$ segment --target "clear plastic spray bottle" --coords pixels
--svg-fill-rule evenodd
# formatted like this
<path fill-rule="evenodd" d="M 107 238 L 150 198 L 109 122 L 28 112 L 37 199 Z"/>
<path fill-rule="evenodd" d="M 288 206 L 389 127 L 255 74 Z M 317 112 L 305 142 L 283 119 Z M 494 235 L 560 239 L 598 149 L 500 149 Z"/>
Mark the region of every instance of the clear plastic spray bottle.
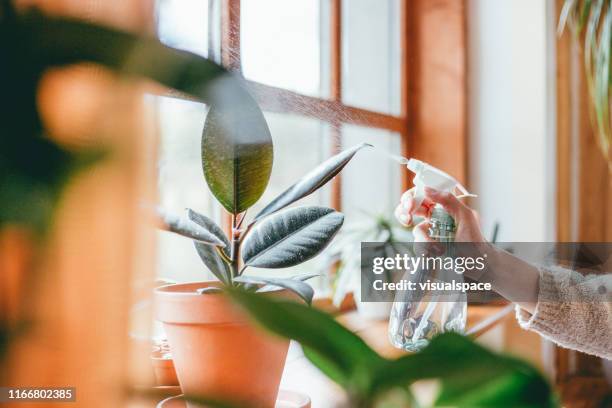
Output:
<path fill-rule="evenodd" d="M 425 347 L 434 336 L 441 333 L 451 331 L 463 333 L 466 325 L 467 303 L 466 293 L 460 293 L 445 296 L 442 300 L 435 292 L 420 291 L 418 297 L 412 296 L 407 299 L 404 293 L 398 293 L 391 309 L 388 331 L 390 341 L 395 347 L 410 351 L 417 351 Z M 407 163 L 408 169 L 415 173 L 414 181 L 415 189 L 414 201 L 417 208 L 421 205 L 424 198 L 424 188 L 429 187 L 442 191 L 454 193 L 458 191 L 464 196 L 472 196 L 456 179 L 444 172 L 426 163 L 411 158 Z M 452 242 L 454 242 L 456 226 L 454 219 L 439 204 L 432 209 L 429 233 L 429 237 L 445 246 L 445 256 L 452 256 Z M 414 282 L 423 282 L 429 279 L 435 279 L 436 272 L 422 268 L 407 277 Z M 462 275 L 456 274 L 455 279 L 460 280 Z"/>

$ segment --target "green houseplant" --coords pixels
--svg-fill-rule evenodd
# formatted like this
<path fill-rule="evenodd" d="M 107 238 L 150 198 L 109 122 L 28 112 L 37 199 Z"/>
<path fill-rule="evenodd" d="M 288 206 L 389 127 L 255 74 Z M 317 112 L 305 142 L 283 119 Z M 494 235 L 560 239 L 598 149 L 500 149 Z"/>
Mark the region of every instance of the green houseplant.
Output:
<path fill-rule="evenodd" d="M 223 287 L 236 287 L 253 292 L 271 292 L 270 296 L 297 296 L 307 303 L 311 302 L 314 290 L 304 281 L 315 275 L 297 276 L 289 278 L 270 278 L 246 275 L 246 268 L 284 268 L 299 264 L 319 254 L 331 240 L 343 223 L 343 215 L 327 207 L 286 207 L 317 190 L 338 173 L 364 145 L 354 146 L 325 161 L 265 206 L 249 223 L 245 222 L 246 210 L 260 198 L 268 182 L 272 164 L 272 140 L 262 115 L 257 109 L 249 112 L 249 129 L 242 128 L 243 110 L 236 110 L 233 104 L 225 109 L 213 106 L 208 113 L 202 136 L 202 161 L 205 178 L 212 193 L 231 215 L 232 229 L 229 237 L 209 218 L 188 208 L 186 219 L 162 214 L 163 227 L 193 240 L 196 250 L 205 265 L 219 281 L 166 285 L 155 290 L 158 320 L 162 321 L 169 341 L 182 390 L 188 394 L 205 395 L 238 403 L 265 407 L 274 405 L 288 347 L 288 341 L 275 338 L 256 330 L 243 313 L 237 310 L 221 293 Z M 279 293 L 274 293 L 274 287 L 286 289 Z"/>
<path fill-rule="evenodd" d="M 336 306 L 340 305 L 348 293 L 353 291 L 358 312 L 364 317 L 376 319 L 388 319 L 390 310 L 390 302 L 365 302 L 361 301 L 360 281 L 362 260 L 361 247 L 362 242 L 378 243 L 379 249 L 372 256 L 379 252 L 384 255 L 391 246 L 397 243 L 409 242 L 413 240 L 411 231 L 400 225 L 393 219 L 386 215 L 371 215 L 367 214 L 367 218 L 359 223 L 344 229 L 325 252 L 326 257 L 324 267 L 331 276 L 333 292 L 333 301 Z M 391 276 L 386 276 L 388 282 Z"/>
<path fill-rule="evenodd" d="M 437 336 L 423 351 L 391 360 L 381 357 L 358 336 L 341 325 L 326 313 L 286 299 L 273 299 L 254 295 L 246 291 L 231 289 L 228 294 L 265 328 L 281 336 L 297 340 L 302 346 L 305 356 L 328 377 L 343 387 L 347 394 L 350 406 L 357 408 L 385 407 L 389 408 L 418 407 L 419 403 L 414 397 L 409 386 L 420 380 L 437 380 L 439 386 L 434 406 L 473 407 L 529 407 L 538 408 L 558 406 L 558 402 L 548 383 L 537 370 L 528 364 L 513 357 L 496 354 L 476 344 L 468 338 L 454 333 L 447 333 Z"/>
<path fill-rule="evenodd" d="M 565 0 L 560 16 L 559 27 L 559 33 L 563 32 L 568 25 L 575 35 L 584 35 L 584 43 L 583 48 L 586 79 L 591 101 L 591 118 L 596 130 L 598 145 L 612 170 L 612 127 L 610 111 L 610 93 L 612 73 L 611 55 L 612 51 L 612 3 L 608 0 Z"/>

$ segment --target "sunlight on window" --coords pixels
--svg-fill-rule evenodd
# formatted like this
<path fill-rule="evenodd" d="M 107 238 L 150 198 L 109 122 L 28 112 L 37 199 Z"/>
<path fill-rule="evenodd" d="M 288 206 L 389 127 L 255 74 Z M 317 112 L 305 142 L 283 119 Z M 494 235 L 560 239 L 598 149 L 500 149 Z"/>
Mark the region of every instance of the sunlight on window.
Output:
<path fill-rule="evenodd" d="M 196 53 L 204 56 L 208 56 L 208 0 L 158 0 L 158 33 L 160 41 L 167 45 Z"/>
<path fill-rule="evenodd" d="M 205 105 L 188 101 L 163 97 L 158 97 L 158 113 L 160 124 L 160 135 L 158 173 L 159 202 L 162 207 L 176 215 L 183 215 L 186 207 L 191 208 L 206 215 L 216 221 L 220 221 L 220 207 L 215 201 L 207 186 L 203 174 L 200 151 L 201 134 L 206 114 Z M 200 260 L 192 244 L 188 239 L 166 232 L 159 232 L 158 241 L 158 276 L 183 281 L 205 280 L 212 277 Z"/>
<path fill-rule="evenodd" d="M 249 218 L 251 218 L 267 204 L 286 189 L 330 156 L 330 142 L 328 125 L 321 121 L 296 115 L 265 113 L 274 141 L 274 163 L 271 178 L 263 197 L 249 211 Z M 320 267 L 320 260 L 314 259 L 291 268 L 279 269 L 268 269 L 254 268 L 248 269 L 248 275 L 255 275 L 285 277 L 303 273 L 319 272 Z M 299 201 L 291 206 L 330 206 L 330 188 L 328 184 L 309 196 Z M 320 279 L 314 279 L 310 282 L 315 288 L 319 289 L 324 282 Z"/>
<path fill-rule="evenodd" d="M 343 102 L 349 105 L 391 114 L 400 114 L 400 25 L 399 0 L 343 0 L 343 47 Z"/>
<path fill-rule="evenodd" d="M 400 137 L 397 133 L 382 130 L 350 125 L 344 125 L 343 130 L 343 144 L 347 147 L 365 142 L 374 145 L 378 149 L 365 149 L 361 151 L 355 161 L 348 164 L 342 174 L 342 195 L 343 211 L 345 215 L 345 226 L 363 220 L 364 216 L 372 216 L 393 214 L 394 207 L 399 201 L 401 193 L 401 172 L 406 170 L 381 152 L 401 152 Z"/>
<path fill-rule="evenodd" d="M 321 95 L 321 41 L 320 4 L 318 0 L 241 0 L 241 41 L 243 72 L 246 78 L 270 85 L 284 88 L 310 95 Z"/>

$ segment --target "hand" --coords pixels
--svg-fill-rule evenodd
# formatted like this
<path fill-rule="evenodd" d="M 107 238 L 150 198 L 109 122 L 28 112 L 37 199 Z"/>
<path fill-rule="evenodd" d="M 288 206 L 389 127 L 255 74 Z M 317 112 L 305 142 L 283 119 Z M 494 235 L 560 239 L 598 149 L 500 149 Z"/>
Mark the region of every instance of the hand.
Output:
<path fill-rule="evenodd" d="M 415 188 L 409 190 L 402 195 L 400 203 L 396 209 L 395 214 L 399 222 L 406 226 L 411 226 L 414 222 L 414 216 L 423 216 L 425 219 L 414 227 L 413 233 L 417 242 L 431 241 L 428 231 L 429 231 L 431 211 L 436 204 L 442 205 L 447 212 L 455 219 L 457 226 L 455 237 L 455 241 L 460 242 L 485 242 L 480 229 L 476 212 L 464 204 L 456 197 L 452 193 L 442 192 L 425 187 L 425 198 L 421 204 L 417 209 L 414 197 Z"/>

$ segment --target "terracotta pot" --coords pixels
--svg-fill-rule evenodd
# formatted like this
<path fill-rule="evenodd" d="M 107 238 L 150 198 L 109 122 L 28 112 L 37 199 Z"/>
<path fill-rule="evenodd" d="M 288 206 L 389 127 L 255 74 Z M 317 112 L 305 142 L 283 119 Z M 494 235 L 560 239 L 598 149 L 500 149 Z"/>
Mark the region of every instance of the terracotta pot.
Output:
<path fill-rule="evenodd" d="M 154 374 L 157 386 L 175 386 L 179 385 L 178 380 L 172 358 L 155 357 L 151 357 L 152 367 L 153 365 Z"/>
<path fill-rule="evenodd" d="M 218 286 L 216 282 L 199 282 L 163 286 L 155 289 L 156 318 L 162 322 L 168 339 L 180 385 L 184 394 L 211 397 L 241 405 L 273 408 L 275 403 L 287 353 L 289 342 L 266 333 L 252 324 L 244 313 L 223 294 L 197 294 L 196 290 L 203 287 Z"/>

